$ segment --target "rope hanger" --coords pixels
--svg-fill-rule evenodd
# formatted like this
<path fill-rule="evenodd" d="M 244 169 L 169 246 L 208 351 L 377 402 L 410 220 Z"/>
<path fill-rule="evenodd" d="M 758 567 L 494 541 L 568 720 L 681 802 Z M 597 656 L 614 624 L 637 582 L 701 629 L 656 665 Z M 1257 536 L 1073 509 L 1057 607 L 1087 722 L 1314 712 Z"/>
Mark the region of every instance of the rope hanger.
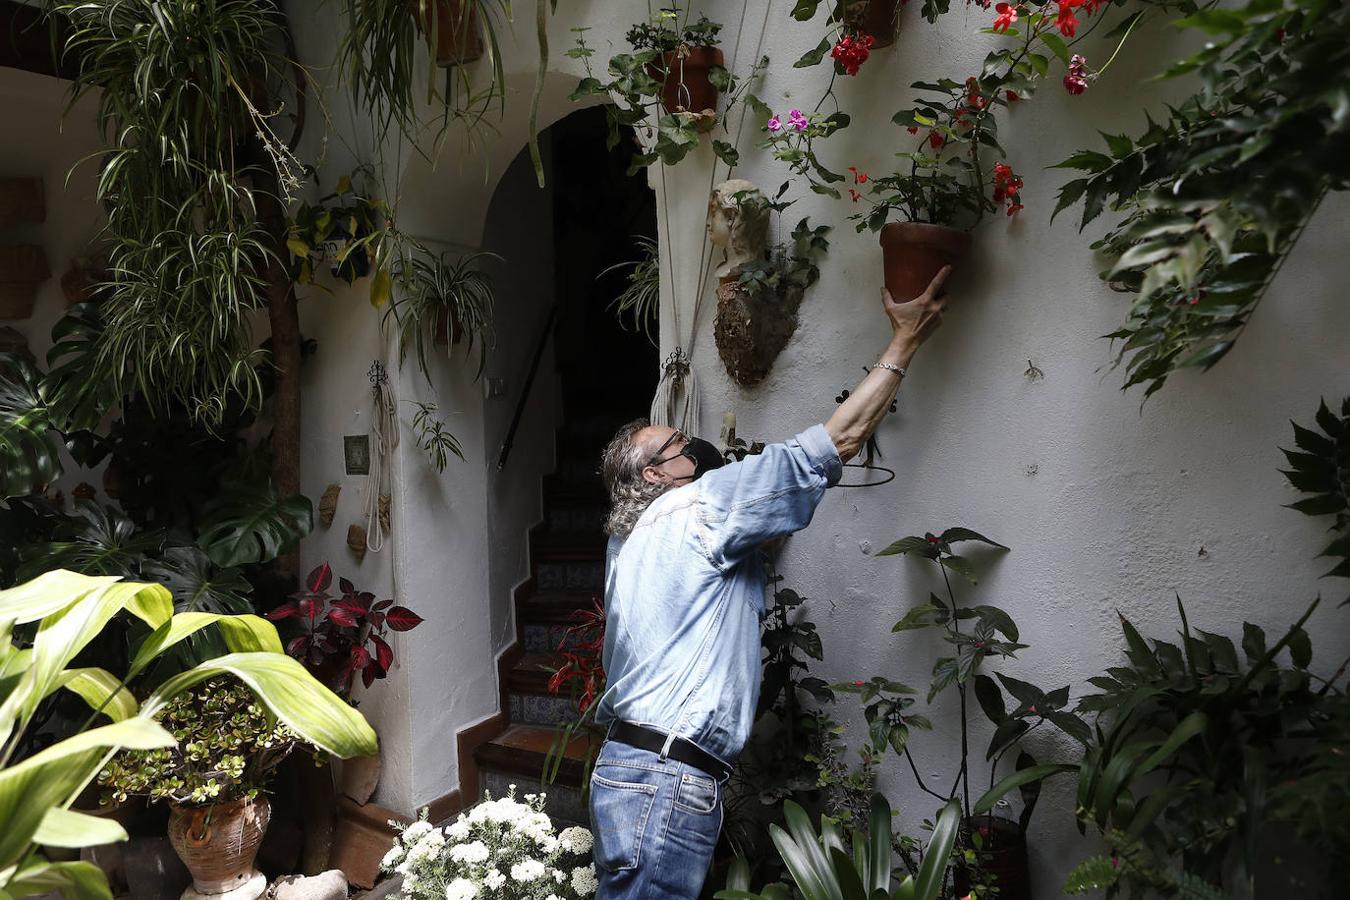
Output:
<path fill-rule="evenodd" d="M 664 363 L 648 418 L 654 423 L 674 426 L 688 433 L 697 423 L 699 391 L 692 364 L 692 355 L 697 334 L 697 326 L 706 286 L 712 267 L 711 243 L 705 231 L 701 246 L 687 342 L 680 343 L 685 333 L 681 327 L 679 298 L 672 253 L 664 252 L 668 279 L 671 286 L 671 314 L 676 346 Z M 660 162 L 659 174 L 662 212 L 668 245 L 673 246 L 668 185 L 665 164 Z M 735 70 L 745 26 L 747 4 L 743 3 L 730 68 Z M 760 59 L 772 3 L 766 1 L 764 15 L 753 59 Z M 747 108 L 743 104 L 733 143 L 734 147 L 739 147 L 745 123 Z M 717 181 L 718 160 L 715 160 L 710 172 L 706 195 L 710 195 Z M 725 178 L 729 178 L 734 167 L 728 163 Z M 652 14 L 650 0 L 648 4 L 649 19 Z"/>

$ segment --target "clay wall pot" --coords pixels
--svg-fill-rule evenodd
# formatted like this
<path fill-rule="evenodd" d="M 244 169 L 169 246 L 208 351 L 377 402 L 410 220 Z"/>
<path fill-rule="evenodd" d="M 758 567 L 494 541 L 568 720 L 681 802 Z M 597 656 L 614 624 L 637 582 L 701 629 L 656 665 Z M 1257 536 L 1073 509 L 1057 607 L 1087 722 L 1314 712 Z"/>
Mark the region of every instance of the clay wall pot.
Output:
<path fill-rule="evenodd" d="M 350 883 L 358 887 L 372 888 L 378 878 L 380 865 L 384 856 L 393 845 L 396 833 L 388 821 L 406 819 L 393 811 L 374 803 L 358 804 L 344 794 L 337 798 L 337 822 L 329 859 L 329 865 L 342 871 Z"/>
<path fill-rule="evenodd" d="M 458 345 L 463 341 L 463 329 L 458 318 L 450 308 L 444 307 L 438 311 L 434 336 L 434 340 L 437 345 L 446 346 L 452 343 Z"/>
<path fill-rule="evenodd" d="M 898 12 L 900 4 L 899 0 L 862 0 L 852 4 L 851 19 L 856 22 L 859 30 L 874 37 L 873 50 L 889 47 L 895 42 L 898 28 Z"/>
<path fill-rule="evenodd" d="M 0 229 L 23 225 L 41 224 L 46 218 L 45 194 L 43 179 L 36 177 L 0 178 Z"/>
<path fill-rule="evenodd" d="M 887 223 L 881 230 L 879 238 L 883 253 L 885 285 L 895 302 L 905 302 L 921 295 L 939 270 L 948 264 L 958 269 L 969 252 L 972 241 L 969 233 L 942 226 L 920 223 Z"/>
<path fill-rule="evenodd" d="M 681 110 L 696 113 L 717 109 L 719 93 L 709 76 L 712 65 L 724 65 L 724 55 L 719 47 L 691 47 L 683 57 L 676 51 L 668 51 L 663 56 L 666 71 L 654 64 L 648 65 L 648 74 L 660 82 L 663 78 L 662 100 L 665 110 L 672 115 Z"/>
<path fill-rule="evenodd" d="M 251 800 L 243 799 L 202 807 L 171 806 L 168 834 L 174 849 L 192 874 L 195 889 L 202 894 L 219 894 L 243 886 L 256 876 L 254 862 L 270 818 L 270 803 L 264 795 Z"/>
<path fill-rule="evenodd" d="M 31 245 L 0 246 L 0 320 L 29 318 L 32 314 L 38 288 L 51 274 L 43 247 Z"/>
<path fill-rule="evenodd" d="M 463 0 L 409 0 L 409 10 L 425 35 L 429 25 L 423 6 L 430 8 L 434 3 L 434 25 L 436 29 L 435 60 L 438 66 L 447 67 L 471 62 L 482 57 L 484 47 L 480 31 L 476 5 L 470 7 L 466 15 L 463 10 Z"/>
<path fill-rule="evenodd" d="M 1025 834 L 1018 823 L 1001 817 L 979 816 L 965 823 L 972 832 L 979 831 L 982 840 L 981 864 L 986 872 L 994 875 L 1000 900 L 1031 900 L 1029 869 Z M 954 876 L 957 897 L 969 893 L 970 883 L 964 869 L 957 867 Z"/>

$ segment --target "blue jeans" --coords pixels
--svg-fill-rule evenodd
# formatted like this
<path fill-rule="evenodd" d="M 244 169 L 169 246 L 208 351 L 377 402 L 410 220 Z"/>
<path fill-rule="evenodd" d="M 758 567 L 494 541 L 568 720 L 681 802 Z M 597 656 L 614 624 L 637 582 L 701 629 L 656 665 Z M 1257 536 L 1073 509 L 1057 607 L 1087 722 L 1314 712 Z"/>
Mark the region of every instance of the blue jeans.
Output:
<path fill-rule="evenodd" d="M 696 900 L 700 895 L 723 821 L 721 795 L 722 785 L 712 776 L 692 766 L 669 758 L 663 761 L 657 753 L 606 740 L 601 749 L 590 780 L 590 811 L 595 842 L 594 857 L 599 886 L 596 900 Z"/>

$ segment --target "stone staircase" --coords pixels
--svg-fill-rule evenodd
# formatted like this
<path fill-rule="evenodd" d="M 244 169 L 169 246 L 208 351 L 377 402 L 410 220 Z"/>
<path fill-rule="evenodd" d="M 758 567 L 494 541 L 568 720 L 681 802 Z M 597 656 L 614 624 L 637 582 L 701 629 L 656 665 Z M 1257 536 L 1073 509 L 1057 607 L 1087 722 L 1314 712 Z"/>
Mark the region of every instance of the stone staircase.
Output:
<path fill-rule="evenodd" d="M 461 797 L 479 797 L 485 788 L 498 797 L 515 783 L 518 794 L 546 792 L 549 815 L 566 823 L 586 823 L 589 819 L 581 790 L 588 750 L 586 738 L 575 739 L 567 749 L 553 784 L 543 785 L 541 780 L 548 751 L 556 736 L 556 725 L 574 717 L 574 706 L 568 694 L 549 694 L 547 681 L 562 662 L 557 652 L 579 610 L 587 610 L 603 595 L 605 542 L 602 525 L 607 503 L 598 470 L 601 449 L 621 423 L 600 418 L 567 424 L 558 434 L 558 467 L 544 482 L 544 521 L 529 533 L 531 576 L 514 591 L 516 642 L 500 659 L 501 713 L 484 725 L 486 733 L 472 750 L 470 765 L 462 765 Z"/>

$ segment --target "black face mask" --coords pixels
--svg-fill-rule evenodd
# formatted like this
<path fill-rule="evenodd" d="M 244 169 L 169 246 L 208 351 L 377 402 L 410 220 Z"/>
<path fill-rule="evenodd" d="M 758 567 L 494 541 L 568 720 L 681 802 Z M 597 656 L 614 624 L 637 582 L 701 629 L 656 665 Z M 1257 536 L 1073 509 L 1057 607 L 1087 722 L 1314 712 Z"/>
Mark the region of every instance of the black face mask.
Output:
<path fill-rule="evenodd" d="M 674 480 L 696 480 L 709 470 L 719 468 L 726 462 L 714 444 L 698 437 L 685 438 L 683 434 L 677 431 L 664 443 L 653 458 L 650 465 L 660 465 L 682 455 L 687 458 L 694 464 L 694 475 L 682 477 Z M 682 438 L 686 440 L 685 446 L 673 456 L 662 458 L 661 454 L 671 445 Z"/>

